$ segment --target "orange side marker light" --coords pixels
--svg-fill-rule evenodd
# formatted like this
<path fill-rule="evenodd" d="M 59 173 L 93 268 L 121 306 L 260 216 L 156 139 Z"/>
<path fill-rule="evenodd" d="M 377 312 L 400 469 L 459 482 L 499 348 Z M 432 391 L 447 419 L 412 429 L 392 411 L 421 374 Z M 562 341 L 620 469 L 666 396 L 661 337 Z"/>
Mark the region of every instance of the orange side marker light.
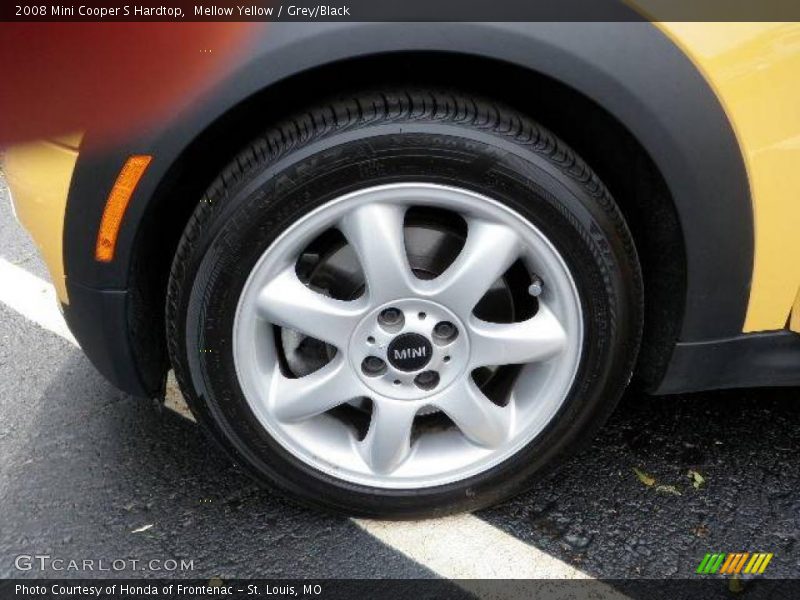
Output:
<path fill-rule="evenodd" d="M 117 239 L 128 204 L 140 180 L 152 159 L 151 155 L 133 155 L 128 158 L 122 168 L 108 196 L 101 220 L 96 243 L 95 254 L 95 259 L 100 262 L 111 262 L 114 257 Z"/>

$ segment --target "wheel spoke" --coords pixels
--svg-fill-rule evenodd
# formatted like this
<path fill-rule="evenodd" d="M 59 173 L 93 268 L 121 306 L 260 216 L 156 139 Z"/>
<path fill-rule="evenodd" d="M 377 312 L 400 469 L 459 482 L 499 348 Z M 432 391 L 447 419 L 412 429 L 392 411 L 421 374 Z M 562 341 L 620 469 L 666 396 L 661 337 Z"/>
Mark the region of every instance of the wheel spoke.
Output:
<path fill-rule="evenodd" d="M 377 204 L 367 204 L 353 210 L 340 220 L 339 226 L 345 237 L 355 250 L 364 273 L 368 292 L 371 302 L 376 303 L 405 296 L 413 292 L 415 278 L 409 265 L 406 252 L 403 227 L 405 208 L 397 205 Z"/>
<path fill-rule="evenodd" d="M 290 328 L 335 346 L 341 349 L 355 325 L 366 309 L 366 302 L 359 300 L 349 302 L 334 299 L 323 295 L 309 288 L 298 279 L 293 268 L 288 268 L 267 284 L 261 291 L 258 297 L 258 311 L 262 318 L 276 325 Z"/>
<path fill-rule="evenodd" d="M 413 421 L 417 410 L 413 404 L 400 401 L 393 401 L 386 400 L 379 402 L 374 402 L 370 427 L 366 437 L 361 444 L 362 456 L 374 473 L 387 474 L 395 470 L 408 456 L 410 452 L 410 439 Z"/>
<path fill-rule="evenodd" d="M 364 396 L 365 390 L 353 373 L 341 352 L 329 363 L 311 374 L 295 379 L 288 378 L 281 374 L 277 366 L 272 391 L 274 401 L 273 410 L 276 417 L 282 421 L 291 422 L 300 421 L 325 412 L 341 404 Z"/>
<path fill-rule="evenodd" d="M 469 440 L 481 446 L 492 448 L 499 446 L 510 437 L 513 410 L 511 406 L 499 407 L 483 394 L 471 378 L 467 378 L 462 384 L 453 386 L 434 402 L 456 425 Z"/>
<path fill-rule="evenodd" d="M 453 263 L 436 279 L 424 282 L 432 299 L 442 302 L 466 320 L 478 302 L 486 293 L 495 281 L 502 276 L 520 255 L 521 243 L 516 233 L 509 227 L 499 224 L 472 218 L 468 223 L 468 232 L 465 245 Z"/>
<path fill-rule="evenodd" d="M 493 365 L 522 364 L 547 360 L 561 353 L 567 345 L 567 334 L 559 320 L 545 304 L 540 302 L 538 313 L 528 320 L 516 323 L 502 324 L 486 322 L 473 317 L 469 322 L 470 336 L 472 347 L 471 368 Z"/>

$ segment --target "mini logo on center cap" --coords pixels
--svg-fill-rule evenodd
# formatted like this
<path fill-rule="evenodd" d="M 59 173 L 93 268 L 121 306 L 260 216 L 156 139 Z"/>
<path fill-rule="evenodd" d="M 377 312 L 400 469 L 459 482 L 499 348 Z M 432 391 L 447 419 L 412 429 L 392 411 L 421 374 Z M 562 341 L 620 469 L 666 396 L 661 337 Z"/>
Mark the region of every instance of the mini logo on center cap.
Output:
<path fill-rule="evenodd" d="M 400 370 L 409 372 L 418 370 L 425 366 L 430 360 L 432 352 L 432 346 L 429 340 L 420 334 L 412 333 L 407 333 L 397 337 L 390 343 L 387 353 L 389 362 L 396 368 Z"/>

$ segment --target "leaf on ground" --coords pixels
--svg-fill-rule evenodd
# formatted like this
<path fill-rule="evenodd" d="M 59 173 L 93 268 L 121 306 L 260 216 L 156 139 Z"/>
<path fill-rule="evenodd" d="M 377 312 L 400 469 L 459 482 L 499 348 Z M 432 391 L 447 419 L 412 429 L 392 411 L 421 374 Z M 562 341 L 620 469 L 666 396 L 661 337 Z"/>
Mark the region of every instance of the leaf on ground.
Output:
<path fill-rule="evenodd" d="M 142 526 L 131 531 L 131 533 L 138 533 L 146 531 L 150 529 L 155 525 L 152 524 L 147 524 Z"/>
<path fill-rule="evenodd" d="M 688 477 L 692 480 L 692 484 L 695 489 L 700 489 L 705 483 L 705 478 L 698 472 L 694 470 L 688 470 Z"/>
<path fill-rule="evenodd" d="M 652 487 L 656 482 L 655 478 L 641 470 L 633 466 L 633 470 L 640 482 L 649 487 Z"/>
<path fill-rule="evenodd" d="M 655 487 L 655 491 L 658 492 L 667 493 L 680 496 L 683 494 L 673 485 L 664 485 L 660 484 Z"/>
<path fill-rule="evenodd" d="M 738 575 L 734 575 L 729 581 L 728 588 L 731 593 L 735 594 L 739 594 L 744 591 L 745 587 L 742 581 Z"/>

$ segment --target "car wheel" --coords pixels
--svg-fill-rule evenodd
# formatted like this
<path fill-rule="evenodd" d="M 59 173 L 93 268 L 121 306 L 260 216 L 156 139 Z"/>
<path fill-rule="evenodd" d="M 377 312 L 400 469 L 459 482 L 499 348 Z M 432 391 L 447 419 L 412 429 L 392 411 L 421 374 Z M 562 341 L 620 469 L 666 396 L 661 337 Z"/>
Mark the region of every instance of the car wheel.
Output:
<path fill-rule="evenodd" d="M 353 515 L 407 518 L 483 508 L 524 490 L 545 470 L 589 437 L 606 419 L 631 376 L 642 325 L 642 281 L 632 239 L 618 208 L 599 179 L 564 143 L 521 113 L 488 100 L 447 91 L 385 90 L 336 99 L 281 122 L 243 150 L 208 189 L 186 227 L 173 264 L 167 301 L 169 347 L 177 378 L 199 423 L 250 473 L 306 504 Z"/>

